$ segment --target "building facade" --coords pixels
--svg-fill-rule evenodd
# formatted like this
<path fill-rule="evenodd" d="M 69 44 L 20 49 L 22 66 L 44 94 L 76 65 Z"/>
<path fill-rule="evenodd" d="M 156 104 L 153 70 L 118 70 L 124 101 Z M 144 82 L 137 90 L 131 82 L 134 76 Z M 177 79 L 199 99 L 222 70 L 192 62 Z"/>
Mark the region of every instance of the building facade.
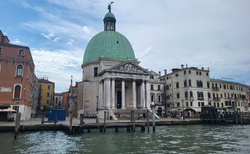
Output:
<path fill-rule="evenodd" d="M 169 113 L 177 110 L 182 111 L 190 107 L 193 111 L 197 112 L 201 112 L 201 107 L 208 104 L 210 100 L 211 96 L 210 89 L 210 84 L 209 69 L 205 70 L 203 67 L 199 69 L 195 67 L 190 67 L 186 66 L 184 69 L 184 65 L 181 65 L 181 68 L 173 68 L 171 73 L 167 73 L 165 69 L 165 74 L 159 77 L 160 81 L 164 81 L 165 83 L 165 92 L 166 100 L 167 112 Z"/>
<path fill-rule="evenodd" d="M 249 87 L 243 84 L 230 81 L 228 81 L 217 79 L 210 79 L 211 93 L 211 99 L 210 104 L 217 107 L 235 107 L 240 109 L 240 111 L 245 112 L 247 112 L 249 108 Z"/>
<path fill-rule="evenodd" d="M 3 35 L 1 31 L 0 32 L 0 89 L 0 109 L 13 108 L 21 113 L 21 120 L 25 120 L 30 118 L 31 114 L 33 96 L 32 95 L 33 91 L 34 77 L 34 71 L 35 67 L 29 47 L 12 44 L 9 43 L 8 37 Z M 10 118 L 9 116 L 14 116 L 7 113 L 0 113 L 0 119 L 3 120 Z"/>
<path fill-rule="evenodd" d="M 53 108 L 56 109 L 62 109 L 63 107 L 63 93 L 55 93 L 54 95 L 54 99 Z"/>
<path fill-rule="evenodd" d="M 104 18 L 104 31 L 99 33 L 92 38 L 88 44 L 84 54 L 82 67 L 83 71 L 83 76 L 82 81 L 78 85 L 78 89 L 82 89 L 81 95 L 83 96 L 82 107 L 78 109 L 79 113 L 88 111 L 90 113 L 98 112 L 98 116 L 102 117 L 105 110 L 109 116 L 118 111 L 117 110 L 137 109 L 150 108 L 150 72 L 139 66 L 139 62 L 135 57 L 133 49 L 127 38 L 118 32 L 116 32 L 116 19 L 113 13 L 111 13 L 111 7 L 109 4 L 109 11 Z"/>
<path fill-rule="evenodd" d="M 166 111 L 165 94 L 164 85 L 164 81 L 160 81 L 159 78 L 160 74 L 155 73 L 157 72 L 151 71 L 150 70 L 151 75 L 150 76 L 150 101 L 152 105 L 152 102 L 155 106 L 155 110 L 157 115 L 161 117 L 163 117 Z"/>
<path fill-rule="evenodd" d="M 48 108 L 52 108 L 53 107 L 54 99 L 54 90 L 55 86 L 54 82 L 52 82 L 45 78 L 42 78 L 38 80 L 39 82 L 39 98 L 38 102 L 40 109 L 43 109 L 44 107 Z"/>

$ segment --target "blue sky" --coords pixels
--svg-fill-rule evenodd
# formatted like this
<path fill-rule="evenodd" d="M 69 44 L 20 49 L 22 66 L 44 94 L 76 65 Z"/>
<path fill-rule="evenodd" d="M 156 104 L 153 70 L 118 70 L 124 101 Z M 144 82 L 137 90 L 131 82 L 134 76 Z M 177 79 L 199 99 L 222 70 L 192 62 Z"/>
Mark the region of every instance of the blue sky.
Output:
<path fill-rule="evenodd" d="M 141 61 L 140 66 L 156 72 L 166 69 L 170 72 L 172 68 L 180 68 L 181 64 L 201 68 L 210 69 L 210 77 L 220 79 L 224 77 L 234 79 L 233 81 L 250 85 L 250 0 L 244 0 L 148 0 L 128 0 L 124 1 L 118 0 L 112 4 L 112 11 L 116 17 L 117 21 L 117 31 L 126 36 L 130 41 L 134 50 L 136 57 Z M 0 17 L 2 20 L 0 23 L 0 30 L 9 37 L 11 43 L 27 46 L 31 49 L 32 54 L 35 65 L 35 74 L 40 78 L 46 76 L 50 81 L 55 82 L 56 92 L 62 92 L 68 90 L 71 75 L 73 75 L 73 81 L 81 81 L 82 75 L 82 71 L 81 66 L 85 49 L 90 39 L 96 34 L 103 31 L 103 18 L 107 11 L 107 6 L 110 1 L 104 0 L 11 0 L 6 1 L 0 0 Z"/>

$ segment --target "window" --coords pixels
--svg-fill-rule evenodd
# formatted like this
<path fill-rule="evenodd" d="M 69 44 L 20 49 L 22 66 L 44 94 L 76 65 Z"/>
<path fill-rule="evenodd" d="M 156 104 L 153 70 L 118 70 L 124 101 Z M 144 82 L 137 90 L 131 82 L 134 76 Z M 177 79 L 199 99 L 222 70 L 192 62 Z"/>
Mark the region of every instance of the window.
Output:
<path fill-rule="evenodd" d="M 2 53 L 2 47 L 0 47 L 0 56 Z"/>
<path fill-rule="evenodd" d="M 151 86 L 151 90 L 154 90 L 154 88 L 152 84 Z"/>
<path fill-rule="evenodd" d="M 97 77 L 98 75 L 98 67 L 94 67 L 94 77 Z"/>
<path fill-rule="evenodd" d="M 204 106 L 204 102 L 201 102 L 201 106 L 203 107 Z"/>
<path fill-rule="evenodd" d="M 207 88 L 210 88 L 210 84 L 211 83 L 207 82 Z"/>
<path fill-rule="evenodd" d="M 50 85 L 48 85 L 48 89 L 50 89 Z"/>
<path fill-rule="evenodd" d="M 198 106 L 200 107 L 200 102 L 198 102 Z"/>
<path fill-rule="evenodd" d="M 174 75 L 177 77 L 178 77 L 178 74 Z"/>
<path fill-rule="evenodd" d="M 209 73 L 207 71 L 206 76 L 209 76 Z"/>
<path fill-rule="evenodd" d="M 189 79 L 189 86 L 191 87 L 192 86 L 191 79 Z"/>
<path fill-rule="evenodd" d="M 189 70 L 189 74 L 191 74 L 191 70 Z"/>
<path fill-rule="evenodd" d="M 23 73 L 23 66 L 22 65 L 18 65 L 17 68 L 16 73 L 16 77 L 22 77 Z"/>
<path fill-rule="evenodd" d="M 180 103 L 178 101 L 177 103 L 177 107 L 180 107 Z"/>
<path fill-rule="evenodd" d="M 18 53 L 18 56 L 24 56 L 24 50 L 22 49 L 20 49 Z"/>
<path fill-rule="evenodd" d="M 158 85 L 158 90 L 162 90 L 160 88 L 160 85 Z"/>
<path fill-rule="evenodd" d="M 198 81 L 197 79 L 197 87 L 203 87 L 203 82 L 202 81 Z"/>
<path fill-rule="evenodd" d="M 211 94 L 212 93 L 208 92 L 208 98 L 211 98 Z"/>
<path fill-rule="evenodd" d="M 190 91 L 190 97 L 193 97 L 193 93 L 194 92 Z"/>
<path fill-rule="evenodd" d="M 161 100 L 161 96 L 159 94 L 158 98 L 158 102 L 162 101 Z"/>
<path fill-rule="evenodd" d="M 14 99 L 21 99 L 21 86 L 20 85 L 16 85 L 15 87 L 14 94 Z"/>
<path fill-rule="evenodd" d="M 188 98 L 188 92 L 186 90 L 185 94 L 185 98 Z"/>
<path fill-rule="evenodd" d="M 47 100 L 46 103 L 49 104 L 49 100 Z"/>
<path fill-rule="evenodd" d="M 17 111 L 19 111 L 19 106 L 13 106 L 13 109 Z"/>
<path fill-rule="evenodd" d="M 154 76 L 150 76 L 150 79 L 154 79 Z"/>
<path fill-rule="evenodd" d="M 48 93 L 47 91 L 47 97 L 51 96 L 50 95 L 49 91 Z"/>
<path fill-rule="evenodd" d="M 186 73 L 186 71 L 184 71 L 184 76 Z"/>
<path fill-rule="evenodd" d="M 188 102 L 186 102 L 186 107 L 188 107 Z"/>
<path fill-rule="evenodd" d="M 178 92 L 177 94 L 177 98 L 180 98 L 180 94 Z"/>
<path fill-rule="evenodd" d="M 176 88 L 179 88 L 179 82 L 176 82 Z"/>
<path fill-rule="evenodd" d="M 201 71 L 200 73 L 199 71 L 199 75 L 202 75 Z"/>
<path fill-rule="evenodd" d="M 184 87 L 187 87 L 187 80 L 184 80 Z"/>
<path fill-rule="evenodd" d="M 151 102 L 155 101 L 154 100 L 154 95 L 152 93 L 151 98 Z"/>
<path fill-rule="evenodd" d="M 193 102 L 190 102 L 190 106 L 193 106 Z"/>
<path fill-rule="evenodd" d="M 196 71 L 196 75 L 198 75 L 198 71 Z"/>

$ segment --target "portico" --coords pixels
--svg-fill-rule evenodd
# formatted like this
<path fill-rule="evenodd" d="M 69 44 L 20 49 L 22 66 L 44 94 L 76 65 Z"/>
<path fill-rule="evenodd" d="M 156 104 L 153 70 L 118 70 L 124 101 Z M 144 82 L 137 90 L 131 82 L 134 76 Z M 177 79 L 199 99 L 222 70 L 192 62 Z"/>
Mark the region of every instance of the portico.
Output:
<path fill-rule="evenodd" d="M 132 109 L 148 108 L 150 107 L 149 80 L 149 76 L 147 71 L 141 68 L 137 65 L 130 62 L 127 62 L 120 65 L 115 66 L 109 69 L 107 69 L 100 73 L 101 77 L 99 81 L 99 109 L 125 109 L 134 108 Z M 124 67 L 128 67 L 125 70 Z"/>

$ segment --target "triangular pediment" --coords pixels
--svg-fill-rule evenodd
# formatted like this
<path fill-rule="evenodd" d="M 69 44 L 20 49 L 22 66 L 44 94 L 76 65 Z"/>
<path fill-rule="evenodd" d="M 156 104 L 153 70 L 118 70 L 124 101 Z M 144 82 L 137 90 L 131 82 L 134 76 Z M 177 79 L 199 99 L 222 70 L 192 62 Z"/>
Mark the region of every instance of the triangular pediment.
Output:
<path fill-rule="evenodd" d="M 149 72 L 138 65 L 132 62 L 125 62 L 120 64 L 119 64 L 105 70 L 105 71 L 112 72 L 130 73 L 137 74 L 150 74 Z"/>

